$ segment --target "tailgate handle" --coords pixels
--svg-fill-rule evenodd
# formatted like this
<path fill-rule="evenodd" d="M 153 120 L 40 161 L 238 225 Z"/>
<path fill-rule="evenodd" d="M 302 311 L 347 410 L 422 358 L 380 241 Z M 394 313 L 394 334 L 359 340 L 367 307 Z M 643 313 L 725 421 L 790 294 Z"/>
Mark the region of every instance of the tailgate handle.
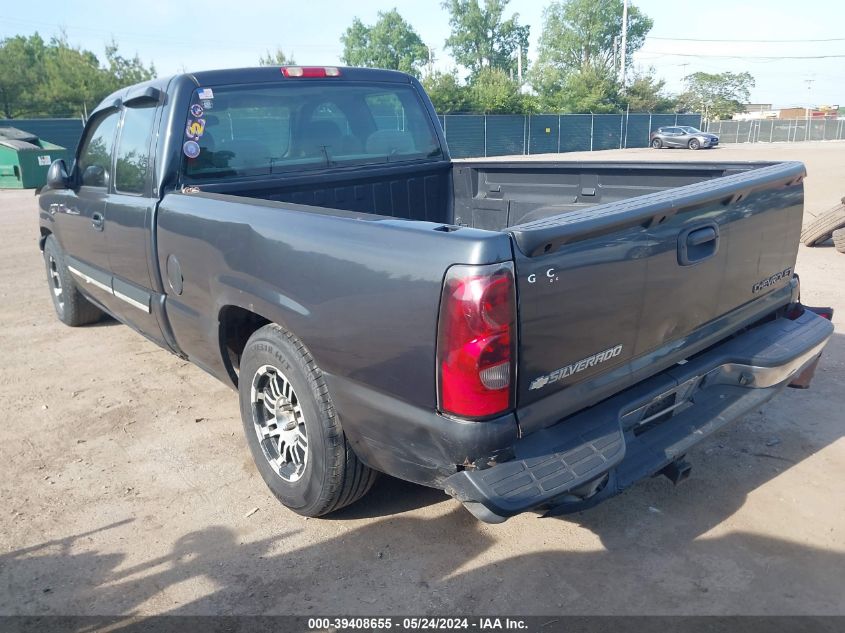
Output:
<path fill-rule="evenodd" d="M 683 231 L 679 237 L 678 246 L 678 261 L 680 265 L 685 266 L 696 264 L 717 254 L 719 242 L 719 230 L 717 224 L 713 223 Z"/>
<path fill-rule="evenodd" d="M 707 227 L 695 230 L 688 235 L 687 242 L 689 246 L 699 246 L 707 242 L 710 242 L 715 240 L 717 236 L 716 230 L 712 227 Z"/>

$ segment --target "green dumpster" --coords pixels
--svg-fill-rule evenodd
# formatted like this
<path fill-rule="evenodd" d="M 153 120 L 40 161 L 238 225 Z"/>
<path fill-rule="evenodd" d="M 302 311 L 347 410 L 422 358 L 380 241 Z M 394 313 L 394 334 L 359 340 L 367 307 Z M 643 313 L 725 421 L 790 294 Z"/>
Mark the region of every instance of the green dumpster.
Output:
<path fill-rule="evenodd" d="M 47 170 L 53 161 L 59 159 L 67 159 L 67 150 L 60 146 L 45 141 L 30 133 L 11 127 L 0 127 L 0 188 L 38 188 L 45 184 Z"/>

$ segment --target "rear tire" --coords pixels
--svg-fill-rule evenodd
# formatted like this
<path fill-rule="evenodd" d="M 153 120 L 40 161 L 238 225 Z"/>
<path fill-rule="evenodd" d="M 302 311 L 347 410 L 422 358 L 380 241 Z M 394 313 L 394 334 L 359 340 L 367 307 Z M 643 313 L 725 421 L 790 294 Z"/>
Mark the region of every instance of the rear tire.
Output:
<path fill-rule="evenodd" d="M 807 246 L 813 246 L 829 240 L 836 230 L 845 227 L 845 202 L 817 216 L 801 233 L 801 242 Z"/>
<path fill-rule="evenodd" d="M 841 253 L 845 253 L 845 229 L 839 229 L 834 231 L 832 235 L 834 245 L 837 251 Z"/>
<path fill-rule="evenodd" d="M 652 140 L 651 144 L 652 148 L 657 149 L 661 149 L 663 145 L 661 140 L 658 138 L 656 138 Z"/>
<path fill-rule="evenodd" d="M 696 139 L 691 139 L 688 143 L 688 148 L 691 150 L 696 150 L 700 149 L 700 142 Z"/>
<path fill-rule="evenodd" d="M 241 359 L 239 389 L 241 415 L 247 442 L 258 470 L 267 485 L 282 504 L 301 515 L 315 517 L 330 513 L 354 502 L 366 494 L 375 481 L 377 473 L 360 462 L 347 441 L 320 370 L 304 345 L 295 337 L 276 324 L 269 324 L 256 331 L 247 342 Z"/>
<path fill-rule="evenodd" d="M 50 290 L 54 308 L 60 321 L 71 327 L 81 326 L 99 321 L 104 315 L 102 311 L 88 300 L 79 290 L 73 277 L 67 267 L 62 250 L 54 236 L 50 234 L 45 241 L 43 253 L 46 267 L 48 286 Z"/>

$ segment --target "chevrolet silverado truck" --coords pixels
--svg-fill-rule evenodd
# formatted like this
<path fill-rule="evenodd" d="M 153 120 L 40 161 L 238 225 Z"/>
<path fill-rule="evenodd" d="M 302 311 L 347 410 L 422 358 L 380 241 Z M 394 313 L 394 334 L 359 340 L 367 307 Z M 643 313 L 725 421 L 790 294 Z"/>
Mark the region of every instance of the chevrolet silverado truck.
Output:
<path fill-rule="evenodd" d="M 40 238 L 53 305 L 61 322 L 76 327 L 109 315 L 238 390 L 246 440 L 262 479 L 283 504 L 305 516 L 321 516 L 360 499 L 380 472 L 445 490 L 482 521 L 497 522 L 527 510 L 554 515 L 586 508 L 658 472 L 677 482 L 690 474 L 685 456 L 698 441 L 768 400 L 788 384 L 805 387 L 833 329 L 829 310 L 802 307 L 794 268 L 802 221 L 804 165 L 795 161 L 778 163 L 452 162 L 433 107 L 416 78 L 376 69 L 288 66 L 182 74 L 129 87 L 106 98 L 89 117 L 72 166 L 56 161 L 40 194 Z"/>

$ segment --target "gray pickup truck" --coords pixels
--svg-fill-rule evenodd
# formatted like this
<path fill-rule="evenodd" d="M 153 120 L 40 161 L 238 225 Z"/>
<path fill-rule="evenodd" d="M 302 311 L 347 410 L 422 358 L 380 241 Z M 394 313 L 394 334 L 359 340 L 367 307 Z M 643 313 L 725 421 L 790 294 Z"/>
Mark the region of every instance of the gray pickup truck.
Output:
<path fill-rule="evenodd" d="M 447 491 L 481 520 L 495 523 L 526 510 L 557 514 L 586 508 L 657 472 L 679 481 L 690 473 L 685 454 L 707 435 L 766 401 L 788 384 L 805 387 L 832 331 L 829 310 L 802 307 L 794 267 L 802 221 L 804 165 L 797 163 L 452 162 L 432 105 L 418 82 L 405 74 L 371 69 L 287 66 L 183 74 L 126 88 L 108 97 L 90 116 L 72 166 L 54 162 L 40 196 L 40 240 L 55 309 L 62 322 L 77 327 L 108 314 L 238 390 L 245 435 L 259 473 L 281 502 L 302 515 L 320 516 L 354 502 L 369 490 L 378 471 Z"/>

